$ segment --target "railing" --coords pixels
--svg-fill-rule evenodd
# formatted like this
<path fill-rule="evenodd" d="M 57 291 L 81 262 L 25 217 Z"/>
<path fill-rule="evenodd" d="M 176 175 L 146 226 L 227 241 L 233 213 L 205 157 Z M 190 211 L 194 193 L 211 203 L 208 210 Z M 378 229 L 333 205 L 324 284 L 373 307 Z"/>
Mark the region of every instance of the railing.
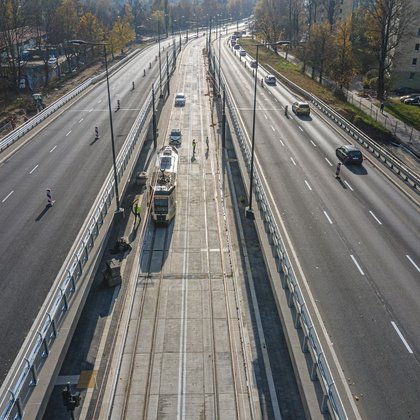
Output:
<path fill-rule="evenodd" d="M 269 66 L 272 72 L 286 85 L 292 89 L 292 90 L 305 98 L 313 104 L 336 124 L 363 146 L 372 154 L 386 165 L 397 175 L 418 192 L 420 191 L 420 176 L 411 170 L 405 165 L 357 128 L 314 95 L 310 94 L 288 79 L 279 73 L 273 68 Z"/>
<path fill-rule="evenodd" d="M 324 413 L 329 412 L 334 418 L 342 420 L 348 418 L 333 378 L 320 341 L 317 334 L 300 287 L 293 269 L 285 246 L 263 186 L 258 173 L 258 169 L 254 165 L 253 182 L 254 192 L 270 243 L 274 251 L 277 269 L 282 275 L 282 287 L 289 290 L 288 307 L 294 307 L 296 312 L 295 328 L 301 327 L 305 337 L 302 346 L 302 351 L 311 353 L 312 365 L 310 376 L 312 380 L 319 379 L 323 392 L 323 396 L 320 409 Z M 225 86 L 226 104 L 232 125 L 241 149 L 246 168 L 249 174 L 251 170 L 251 152 L 242 129 L 242 125 L 238 116 L 237 111 L 222 73 L 221 86 Z M 210 56 L 209 62 L 213 69 L 217 68 L 217 58 Z"/>
<path fill-rule="evenodd" d="M 84 267 L 101 229 L 115 193 L 115 183 L 112 169 L 108 175 L 99 193 L 55 282 L 37 319 L 23 345 L 24 350 L 23 356 L 15 361 L 0 390 L 0 419 L 20 419 L 23 415 L 23 410 L 38 380 L 38 373 L 43 366 L 55 341 L 72 302 L 82 277 Z M 137 141 L 141 132 L 146 125 L 147 120 L 152 108 L 152 94 L 150 93 L 145 101 L 144 105 L 134 123 L 116 160 L 117 172 L 117 182 L 119 183 L 131 157 Z M 162 68 L 162 81 L 166 87 L 167 79 L 166 64 Z M 168 62 L 171 75 L 174 69 L 174 61 L 172 56 Z"/>

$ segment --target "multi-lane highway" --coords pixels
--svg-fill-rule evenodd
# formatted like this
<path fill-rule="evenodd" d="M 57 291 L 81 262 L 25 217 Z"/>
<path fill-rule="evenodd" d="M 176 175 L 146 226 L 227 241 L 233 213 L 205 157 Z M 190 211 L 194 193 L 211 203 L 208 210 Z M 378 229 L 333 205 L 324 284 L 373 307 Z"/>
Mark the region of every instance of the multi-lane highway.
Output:
<path fill-rule="evenodd" d="M 7 148 L 0 156 L 0 176 L 2 180 L 0 187 L 0 223 L 2 231 L 2 240 L 0 244 L 0 287 L 2 292 L 0 296 L 0 333 L 5 341 L 0 350 L 0 377 L 2 381 L 20 349 L 24 338 L 32 324 L 98 192 L 112 166 L 112 161 L 107 94 L 105 82 L 101 82 L 54 114 L 44 129 L 35 128 L 28 136 L 33 137 L 20 150 L 12 154 Z M 110 77 L 115 143 L 118 152 L 151 89 L 153 81 L 157 81 L 159 68 L 156 56 L 158 49 L 157 44 L 144 51 Z M 51 189 L 54 206 L 47 209 L 46 188 Z M 173 42 L 167 41 L 161 44 L 167 51 Z M 95 140 L 95 126 L 99 128 L 100 140 Z M 122 108 L 116 111 L 118 99 Z M 142 76 L 145 68 L 147 76 Z M 136 88 L 132 90 L 133 80 Z"/>
<path fill-rule="evenodd" d="M 416 418 L 420 416 L 420 407 L 417 391 L 420 387 L 420 337 L 418 333 L 420 314 L 420 221 L 417 197 L 409 191 L 405 195 L 390 179 L 387 169 L 374 159 L 366 159 L 362 167 L 343 167 L 340 182 L 335 179 L 335 147 L 352 141 L 317 112 L 312 112 L 311 117 L 284 116 L 284 104 L 290 108 L 295 96 L 279 83 L 276 87 L 258 85 L 256 116 L 255 154 L 258 170 L 264 181 L 275 210 L 279 224 L 287 231 L 289 253 L 293 256 L 297 274 L 313 296 L 347 382 L 363 417 L 368 418 Z M 244 125 L 249 134 L 252 130 L 253 92 L 254 86 L 249 64 L 246 69 L 236 53 L 223 41 L 221 52 L 222 69 Z M 268 74 L 259 68 L 259 78 Z"/>

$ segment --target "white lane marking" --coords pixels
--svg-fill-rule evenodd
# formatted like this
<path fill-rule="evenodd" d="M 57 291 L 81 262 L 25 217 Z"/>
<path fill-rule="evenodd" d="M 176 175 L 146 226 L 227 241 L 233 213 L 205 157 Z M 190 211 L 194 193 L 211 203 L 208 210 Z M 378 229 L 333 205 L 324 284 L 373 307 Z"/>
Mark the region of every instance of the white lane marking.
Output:
<path fill-rule="evenodd" d="M 14 192 L 13 189 L 2 201 L 3 204 Z"/>
<path fill-rule="evenodd" d="M 372 216 L 377 222 L 379 225 L 382 225 L 382 223 L 376 216 L 373 212 L 369 210 L 369 212 Z"/>
<path fill-rule="evenodd" d="M 311 140 L 310 139 L 311 144 L 315 147 L 317 147 L 315 143 Z"/>
<path fill-rule="evenodd" d="M 354 190 L 351 186 L 347 181 L 344 181 L 344 182 L 348 188 L 352 191 L 354 191 Z"/>
<path fill-rule="evenodd" d="M 28 173 L 31 174 L 37 169 L 39 165 L 37 165 Z"/>
<path fill-rule="evenodd" d="M 56 145 L 50 150 L 50 154 L 51 153 L 56 149 L 57 145 Z"/>
<path fill-rule="evenodd" d="M 283 147 L 284 145 L 284 144 L 282 140 L 283 139 L 279 139 L 280 142 Z"/>
<path fill-rule="evenodd" d="M 80 124 L 83 120 L 83 119 L 82 117 L 79 121 Z"/>
<path fill-rule="evenodd" d="M 312 191 L 312 189 L 308 182 L 306 180 L 304 181 L 310 191 Z"/>
<path fill-rule="evenodd" d="M 291 160 L 294 165 L 296 166 L 296 163 L 292 157 L 290 157 Z"/>
<path fill-rule="evenodd" d="M 98 104 L 102 102 L 102 99 L 99 99 L 101 100 L 98 100 L 97 104 L 98 102 Z"/>
<path fill-rule="evenodd" d="M 92 108 L 87 112 L 91 113 L 93 110 L 93 108 Z"/>
<path fill-rule="evenodd" d="M 408 351 L 411 354 L 413 354 L 413 352 L 409 345 L 400 331 L 397 326 L 395 322 L 393 321 L 391 321 L 391 323 L 397 333 Z"/>
<path fill-rule="evenodd" d="M 275 130 L 275 129 L 271 124 L 271 128 L 274 132 Z"/>
<path fill-rule="evenodd" d="M 417 270 L 418 271 L 420 272 L 420 268 L 417 265 L 409 255 L 406 255 L 406 256 L 408 259 Z"/>
<path fill-rule="evenodd" d="M 303 133 L 304 130 L 299 126 L 298 127 Z"/>
<path fill-rule="evenodd" d="M 72 131 L 71 129 L 66 135 L 66 138 Z"/>
<path fill-rule="evenodd" d="M 330 166 L 332 167 L 333 165 L 325 156 L 325 159 Z"/>
<path fill-rule="evenodd" d="M 351 255 L 350 254 L 351 258 L 361 274 L 361 275 L 365 275 L 365 274 L 357 261 L 353 255 Z"/>
<path fill-rule="evenodd" d="M 264 114 L 265 119 L 269 120 L 268 119 L 268 118 L 266 114 Z"/>
<path fill-rule="evenodd" d="M 328 212 L 324 211 L 323 212 L 325 216 L 331 225 L 332 224 L 333 224 L 332 220 L 331 219 L 327 213 Z"/>
<path fill-rule="evenodd" d="M 275 101 L 278 102 L 277 98 L 274 98 Z"/>

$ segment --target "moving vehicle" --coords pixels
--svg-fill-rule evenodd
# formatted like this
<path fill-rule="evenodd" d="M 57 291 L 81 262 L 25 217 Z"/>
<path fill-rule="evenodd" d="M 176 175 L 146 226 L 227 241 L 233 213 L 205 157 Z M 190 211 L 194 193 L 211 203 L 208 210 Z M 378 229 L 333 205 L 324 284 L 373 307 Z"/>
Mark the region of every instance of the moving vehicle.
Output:
<path fill-rule="evenodd" d="M 273 75 L 267 75 L 265 78 L 265 83 L 268 85 L 276 85 L 276 77 Z"/>
<path fill-rule="evenodd" d="M 151 216 L 153 221 L 159 225 L 168 225 L 175 215 L 176 209 L 176 183 L 178 160 L 178 152 L 174 146 L 164 146 L 159 151 L 155 167 L 150 184 L 149 189 L 148 201 L 151 206 Z"/>
<path fill-rule="evenodd" d="M 352 145 L 345 145 L 338 147 L 336 150 L 336 156 L 346 164 L 354 164 L 361 165 L 363 161 L 363 156 L 361 152 L 356 146 Z"/>
<path fill-rule="evenodd" d="M 295 101 L 292 105 L 292 111 L 297 115 L 310 115 L 310 107 L 308 103 L 304 101 Z"/>
<path fill-rule="evenodd" d="M 181 142 L 182 134 L 180 129 L 178 128 L 174 128 L 171 130 L 169 143 L 178 146 L 182 143 Z"/>
<path fill-rule="evenodd" d="M 177 93 L 175 97 L 175 106 L 185 106 L 186 100 L 185 94 L 183 93 Z"/>

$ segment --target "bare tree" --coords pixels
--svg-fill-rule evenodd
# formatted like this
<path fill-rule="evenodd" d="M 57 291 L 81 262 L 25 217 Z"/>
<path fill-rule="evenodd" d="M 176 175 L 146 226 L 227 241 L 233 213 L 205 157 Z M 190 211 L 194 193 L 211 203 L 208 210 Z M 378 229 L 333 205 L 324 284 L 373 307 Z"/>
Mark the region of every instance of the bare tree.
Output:
<path fill-rule="evenodd" d="M 378 72 L 377 95 L 378 99 L 382 100 L 384 96 L 386 76 L 392 65 L 392 57 L 396 47 L 400 44 L 401 40 L 406 34 L 412 20 L 416 18 L 416 14 L 414 6 L 411 0 L 370 0 L 369 5 L 366 9 L 367 24 L 366 29 L 369 35 L 369 41 L 371 48 L 375 51 L 378 65 Z M 417 7 L 417 14 L 419 13 Z"/>

